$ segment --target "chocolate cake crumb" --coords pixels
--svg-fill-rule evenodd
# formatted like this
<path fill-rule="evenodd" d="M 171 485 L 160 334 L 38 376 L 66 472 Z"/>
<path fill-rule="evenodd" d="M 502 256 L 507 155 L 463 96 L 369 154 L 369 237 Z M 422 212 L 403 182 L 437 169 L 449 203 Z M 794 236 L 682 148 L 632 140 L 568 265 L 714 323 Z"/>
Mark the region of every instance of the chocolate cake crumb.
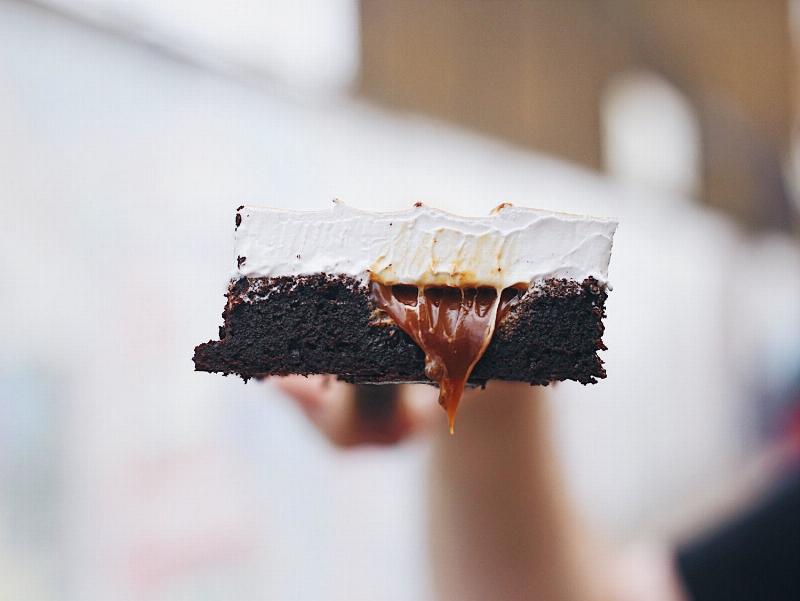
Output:
<path fill-rule="evenodd" d="M 269 375 L 307 374 L 332 374 L 345 381 L 361 383 L 403 382 L 428 382 L 424 369 L 424 355 L 417 345 L 385 315 L 379 321 L 373 318 L 379 310 L 371 301 L 368 288 L 358 280 L 347 276 L 319 274 L 310 276 L 238 279 L 229 286 L 219 340 L 202 344 L 195 348 L 194 361 L 196 370 L 240 375 L 244 379 Z M 581 282 L 551 279 L 524 292 L 503 316 L 485 353 L 475 367 L 469 380 L 471 384 L 482 385 L 491 379 L 524 381 L 534 385 L 563 380 L 574 380 L 585 384 L 594 383 L 607 376 L 597 350 L 606 349 L 602 341 L 604 308 L 607 293 L 605 287 L 591 277 Z"/>
<path fill-rule="evenodd" d="M 235 225 L 237 229 L 241 224 L 242 220 L 241 214 L 237 211 L 235 218 Z"/>
<path fill-rule="evenodd" d="M 246 257 L 241 256 L 237 256 L 237 267 L 240 268 L 242 267 L 246 260 Z"/>

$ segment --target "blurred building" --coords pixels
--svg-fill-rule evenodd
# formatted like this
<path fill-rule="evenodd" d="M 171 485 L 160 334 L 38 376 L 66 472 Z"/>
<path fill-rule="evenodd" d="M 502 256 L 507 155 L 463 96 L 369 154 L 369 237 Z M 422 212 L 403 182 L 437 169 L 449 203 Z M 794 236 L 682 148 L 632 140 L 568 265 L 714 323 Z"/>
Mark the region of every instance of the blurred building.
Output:
<path fill-rule="evenodd" d="M 744 0 L 699 2 L 611 0 L 573 2 L 512 0 L 504 3 L 472 1 L 365 0 L 360 4 L 362 65 L 359 88 L 362 94 L 394 108 L 425 113 L 599 170 L 605 162 L 600 108 L 622 74 L 645 71 L 661 76 L 687 98 L 698 119 L 701 133 L 701 178 L 696 198 L 721 208 L 750 226 L 789 228 L 789 214 L 782 170 L 788 159 L 795 112 L 793 97 L 796 69 L 792 51 L 789 8 L 785 0 L 758 2 Z"/>

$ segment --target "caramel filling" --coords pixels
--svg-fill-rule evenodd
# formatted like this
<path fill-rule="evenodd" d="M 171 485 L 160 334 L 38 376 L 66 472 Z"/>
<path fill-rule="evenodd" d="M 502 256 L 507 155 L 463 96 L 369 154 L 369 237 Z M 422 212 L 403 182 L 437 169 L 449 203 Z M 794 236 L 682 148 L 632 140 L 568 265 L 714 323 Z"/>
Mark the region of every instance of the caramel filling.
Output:
<path fill-rule="evenodd" d="M 412 338 L 425 354 L 425 372 L 428 378 L 439 385 L 439 403 L 447 411 L 450 433 L 454 432 L 455 416 L 463 391 L 473 369 L 488 347 L 497 324 L 520 296 L 520 289 L 508 288 L 500 292 L 495 287 L 461 287 L 429 286 L 421 288 L 413 285 L 388 285 L 373 281 L 371 285 L 372 300 L 405 332 Z"/>

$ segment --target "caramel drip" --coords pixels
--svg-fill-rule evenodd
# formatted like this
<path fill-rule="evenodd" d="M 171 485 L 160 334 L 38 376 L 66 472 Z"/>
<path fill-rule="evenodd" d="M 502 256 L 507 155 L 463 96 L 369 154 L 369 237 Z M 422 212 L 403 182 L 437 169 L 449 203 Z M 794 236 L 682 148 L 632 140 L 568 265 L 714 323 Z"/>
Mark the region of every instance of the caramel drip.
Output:
<path fill-rule="evenodd" d="M 387 285 L 373 281 L 371 285 L 371 295 L 374 302 L 389 315 L 398 326 L 412 338 L 425 354 L 425 372 L 428 378 L 439 385 L 439 403 L 447 412 L 450 432 L 453 433 L 457 408 L 467 381 L 474 367 L 489 345 L 496 325 L 520 295 L 517 288 L 506 288 L 500 295 L 494 287 L 467 287 L 461 288 L 434 286 L 421 288 L 411 285 Z"/>

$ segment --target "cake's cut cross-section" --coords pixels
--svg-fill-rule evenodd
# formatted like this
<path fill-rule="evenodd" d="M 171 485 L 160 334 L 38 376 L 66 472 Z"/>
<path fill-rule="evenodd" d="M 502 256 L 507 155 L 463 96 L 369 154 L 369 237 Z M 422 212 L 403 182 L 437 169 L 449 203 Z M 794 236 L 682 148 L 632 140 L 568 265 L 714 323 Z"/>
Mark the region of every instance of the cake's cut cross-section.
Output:
<path fill-rule="evenodd" d="M 360 211 L 337 202 L 329 211 L 305 212 L 240 207 L 236 214 L 236 271 L 229 285 L 220 338 L 195 348 L 195 369 L 251 377 L 291 374 L 332 374 L 347 381 L 365 383 L 432 381 L 440 386 L 440 401 L 447 410 L 451 429 L 459 399 L 466 384 L 482 384 L 491 379 L 517 380 L 537 384 L 569 379 L 587 384 L 605 376 L 601 358 L 606 275 L 616 223 L 611 220 L 514 207 L 505 203 L 484 219 L 462 217 L 422 206 L 389 214 Z"/>

